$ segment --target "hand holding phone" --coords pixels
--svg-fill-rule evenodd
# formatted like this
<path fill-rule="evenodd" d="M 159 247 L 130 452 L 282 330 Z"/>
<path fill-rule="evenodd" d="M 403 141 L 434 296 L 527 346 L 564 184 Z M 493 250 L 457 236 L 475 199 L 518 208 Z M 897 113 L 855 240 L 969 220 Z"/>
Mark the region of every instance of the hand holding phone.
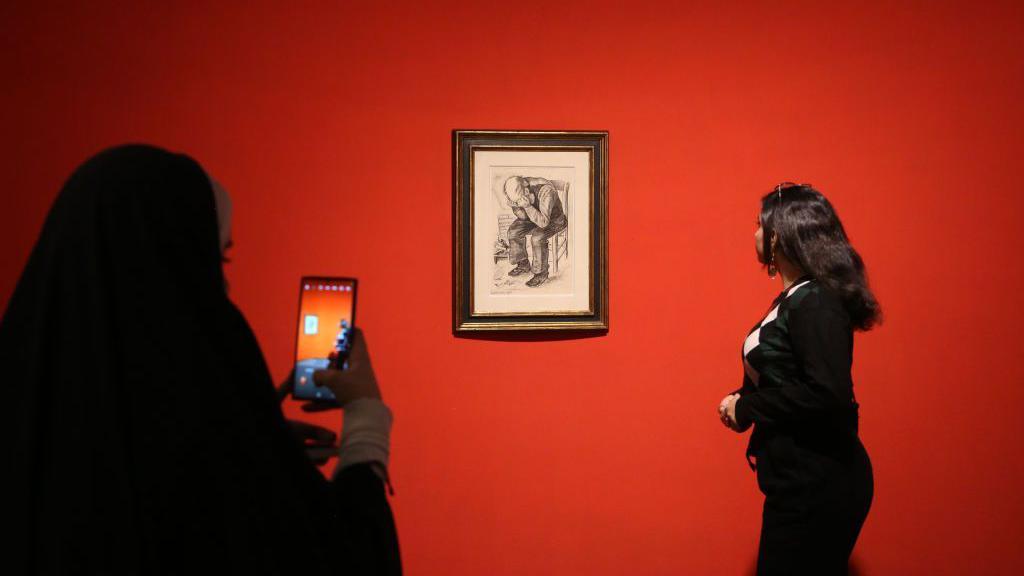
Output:
<path fill-rule="evenodd" d="M 348 356 L 348 366 L 346 370 L 328 369 L 313 371 L 313 379 L 315 384 L 329 389 L 338 404 L 343 405 L 352 400 L 359 398 L 370 398 L 381 399 L 381 393 L 372 366 L 365 337 L 361 331 L 353 328 L 350 352 Z"/>

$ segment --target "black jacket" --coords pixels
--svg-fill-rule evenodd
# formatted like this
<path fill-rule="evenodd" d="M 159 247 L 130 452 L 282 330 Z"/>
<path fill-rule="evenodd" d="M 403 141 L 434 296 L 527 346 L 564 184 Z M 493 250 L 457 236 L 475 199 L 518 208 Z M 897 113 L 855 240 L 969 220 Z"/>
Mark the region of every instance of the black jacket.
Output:
<path fill-rule="evenodd" d="M 754 426 L 747 452 L 748 457 L 757 460 L 778 455 L 778 448 L 783 445 L 796 447 L 776 459 L 772 469 L 783 474 L 796 471 L 784 469 L 788 459 L 800 460 L 799 453 L 813 459 L 817 454 L 841 459 L 861 445 L 857 437 L 858 406 L 854 396 L 851 374 L 853 347 L 853 330 L 850 318 L 838 296 L 811 276 L 803 276 L 774 300 L 768 314 L 751 329 L 744 347 L 744 379 L 736 409 L 737 424 L 743 429 Z"/>

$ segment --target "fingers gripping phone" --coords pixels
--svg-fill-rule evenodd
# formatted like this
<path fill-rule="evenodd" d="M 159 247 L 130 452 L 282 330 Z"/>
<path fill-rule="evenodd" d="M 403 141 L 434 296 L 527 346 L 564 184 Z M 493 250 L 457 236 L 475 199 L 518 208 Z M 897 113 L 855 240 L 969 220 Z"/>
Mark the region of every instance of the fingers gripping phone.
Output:
<path fill-rule="evenodd" d="M 293 397 L 298 400 L 331 403 L 337 402 L 334 395 L 327 387 L 317 386 L 313 381 L 313 371 L 329 368 L 345 370 L 351 347 L 356 308 L 357 280 L 353 278 L 329 277 L 305 277 L 301 279 L 294 366 Z"/>

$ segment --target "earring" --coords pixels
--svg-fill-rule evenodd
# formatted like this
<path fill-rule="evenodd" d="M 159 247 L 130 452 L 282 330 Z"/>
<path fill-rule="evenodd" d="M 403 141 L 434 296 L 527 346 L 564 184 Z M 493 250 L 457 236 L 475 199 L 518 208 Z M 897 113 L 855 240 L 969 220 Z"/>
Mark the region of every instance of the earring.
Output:
<path fill-rule="evenodd" d="M 771 250 L 770 260 L 768 264 L 768 270 L 769 278 L 774 280 L 777 274 L 777 268 L 775 264 L 774 257 L 774 249 Z"/>

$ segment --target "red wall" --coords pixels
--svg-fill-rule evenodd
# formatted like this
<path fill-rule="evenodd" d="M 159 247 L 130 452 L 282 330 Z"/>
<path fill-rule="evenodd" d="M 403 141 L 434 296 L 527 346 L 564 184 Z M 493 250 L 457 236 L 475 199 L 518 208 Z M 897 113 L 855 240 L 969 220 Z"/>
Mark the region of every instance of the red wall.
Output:
<path fill-rule="evenodd" d="M 875 463 L 877 497 L 854 557 L 861 574 L 1013 574 L 1024 570 L 1024 456 L 1020 447 L 1024 373 L 1020 339 L 1024 200 L 1018 171 L 1024 142 L 1024 15 L 1020 3 L 882 3 L 845 8 L 828 3 L 604 3 L 572 2 L 337 3 L 283 7 L 286 3 L 7 3 L 0 9 L 2 161 L 0 301 L 6 302 L 55 193 L 78 162 L 109 144 L 142 140 L 189 152 L 234 194 L 236 212 L 232 294 L 250 319 L 277 378 L 286 375 L 293 348 L 297 280 L 303 273 L 359 276 L 361 319 L 387 399 L 397 414 L 393 440 L 394 501 L 408 574 L 745 574 L 755 559 L 761 499 L 742 454 L 746 440 L 722 428 L 714 412 L 721 397 L 741 382 L 741 339 L 780 289 L 756 265 L 752 235 L 759 194 L 784 178 L 816 184 L 833 200 L 865 261 L 889 321 L 875 332 L 857 335 L 854 377 L 863 412 L 862 435 Z M 517 342 L 454 338 L 451 332 L 451 133 L 452 128 L 605 129 L 610 132 L 611 330 L 606 337 Z"/>

